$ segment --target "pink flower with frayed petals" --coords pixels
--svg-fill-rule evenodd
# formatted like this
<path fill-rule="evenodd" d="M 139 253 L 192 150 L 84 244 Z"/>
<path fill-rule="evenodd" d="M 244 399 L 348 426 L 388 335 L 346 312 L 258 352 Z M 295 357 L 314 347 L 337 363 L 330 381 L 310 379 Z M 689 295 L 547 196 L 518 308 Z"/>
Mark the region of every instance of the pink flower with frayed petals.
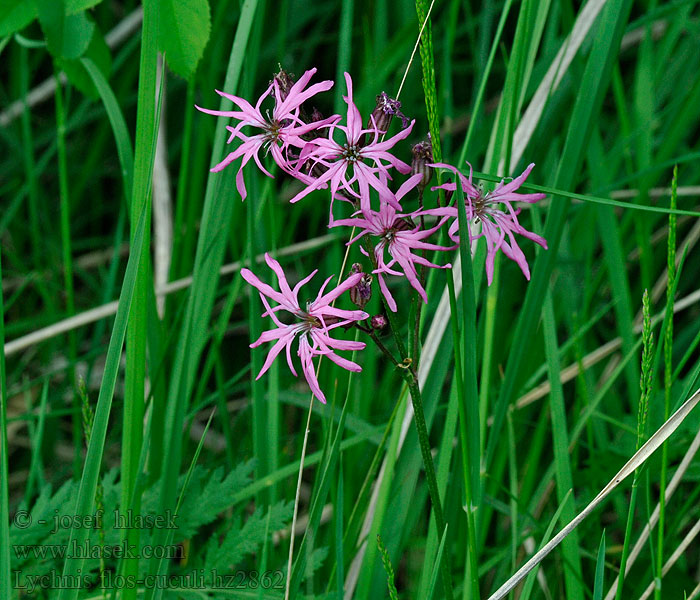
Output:
<path fill-rule="evenodd" d="M 327 187 L 330 182 L 332 202 L 339 189 L 360 200 L 361 210 L 369 210 L 370 187 L 375 189 L 399 211 L 400 206 L 386 184 L 386 179 L 391 179 L 387 168 L 392 167 L 404 174 L 410 173 L 410 166 L 392 155 L 389 151 L 396 143 L 409 135 L 415 122 L 411 121 L 409 126 L 394 136 L 384 141 L 379 141 L 379 137 L 382 133 L 374 123 L 372 128 L 364 129 L 361 115 L 353 101 L 352 81 L 349 74 L 345 73 L 348 95 L 343 97 L 348 106 L 346 126 L 336 124 L 330 125 L 328 138 L 317 138 L 309 142 L 300 155 L 299 164 L 307 163 L 311 165 L 309 172 L 318 165 L 325 171 L 314 180 L 301 179 L 309 184 L 291 200 L 293 204 L 314 190 Z M 342 144 L 335 141 L 332 136 L 337 128 L 344 134 L 346 141 Z M 363 145 L 366 133 L 372 136 L 368 143 Z M 357 184 L 357 191 L 353 188 L 353 184 Z"/>
<path fill-rule="evenodd" d="M 380 287 L 389 307 L 393 312 L 397 312 L 397 305 L 384 280 L 384 275 L 405 276 L 424 301 L 427 302 L 427 296 L 418 276 L 416 264 L 436 268 L 450 268 L 449 264 L 441 266 L 430 262 L 424 257 L 411 253 L 415 250 L 449 250 L 451 249 L 423 241 L 440 228 L 444 224 L 445 218 L 430 229 L 422 230 L 417 226 L 410 224 L 408 220 L 422 213 L 417 211 L 413 213 L 399 213 L 387 202 L 382 202 L 379 211 L 366 210 L 361 212 L 362 216 L 333 221 L 333 226 L 342 225 L 358 227 L 363 230 L 348 243 L 349 244 L 368 234 L 375 237 L 374 254 L 378 267 L 372 272 L 377 274 Z M 395 196 L 398 201 L 410 190 L 416 187 L 422 178 L 422 174 L 418 173 L 409 178 L 397 191 Z M 401 267 L 403 273 L 392 268 L 396 264 Z M 390 261 L 385 261 L 385 250 L 391 257 Z M 421 214 L 431 214 L 428 210 Z M 363 253 L 368 254 L 365 250 L 361 249 Z"/>
<path fill-rule="evenodd" d="M 518 264 L 526 278 L 530 280 L 530 270 L 525 256 L 514 237 L 515 232 L 547 249 L 546 239 L 521 227 L 517 217 L 521 209 L 513 209 L 512 202 L 534 203 L 545 198 L 544 193 L 521 194 L 515 192 L 525 182 L 535 164 L 531 163 L 520 176 L 507 183 L 502 180 L 493 191 L 485 192 L 473 185 L 471 165 L 469 177 L 465 176 L 454 167 L 448 164 L 438 163 L 430 166 L 452 170 L 459 178 L 465 198 L 466 215 L 469 220 L 481 223 L 481 233 L 475 234 L 470 230 L 470 242 L 480 237 L 484 237 L 487 248 L 486 270 L 488 284 L 492 284 L 495 256 L 499 248 L 508 257 Z M 450 237 L 454 242 L 459 242 L 459 229 L 457 208 L 452 206 L 429 210 L 430 214 L 455 217 L 448 231 Z M 456 182 L 452 182 L 431 188 L 434 190 L 440 188 L 452 192 L 456 191 Z"/>
<path fill-rule="evenodd" d="M 287 362 L 292 373 L 297 376 L 291 357 L 291 347 L 294 340 L 299 339 L 297 353 L 301 360 L 303 373 L 314 395 L 322 402 L 326 402 L 325 396 L 320 389 L 314 368 L 313 359 L 317 356 L 324 355 L 341 367 L 354 372 L 361 372 L 361 366 L 336 354 L 333 350 L 360 350 L 365 347 L 365 343 L 353 341 L 339 340 L 329 336 L 333 329 L 367 319 L 369 315 L 363 311 L 339 309 L 331 306 L 331 302 L 358 283 L 362 276 L 360 273 L 352 275 L 334 289 L 324 294 L 325 289 L 332 278 L 326 279 L 315 300 L 307 303 L 305 308 L 301 308 L 298 297 L 299 289 L 316 274 L 317 269 L 291 288 L 279 263 L 266 253 L 265 258 L 268 265 L 275 273 L 278 279 L 280 291 L 276 291 L 269 285 L 263 282 L 247 268 L 240 269 L 242 277 L 259 291 L 261 300 L 266 309 L 262 316 L 270 316 L 277 327 L 264 332 L 250 347 L 254 348 L 266 342 L 275 341 L 256 379 L 260 378 L 269 368 L 282 349 L 286 350 Z M 288 312 L 297 320 L 291 324 L 282 323 L 276 313 L 282 310 Z M 276 302 L 277 306 L 271 307 L 268 298 Z"/>
<path fill-rule="evenodd" d="M 236 179 L 237 188 L 243 201 L 247 195 L 242 172 L 243 168 L 252 158 L 263 173 L 273 177 L 262 165 L 259 154 L 262 148 L 271 153 L 278 166 L 290 174 L 292 170 L 286 155 L 288 146 L 303 147 L 306 143 L 301 137 L 316 129 L 327 126 L 340 119 L 337 115 L 323 120 L 305 124 L 299 116 L 300 108 L 303 103 L 316 94 L 330 89 L 335 84 L 328 80 L 306 87 L 317 68 L 313 68 L 305 72 L 301 79 L 292 86 L 283 101 L 278 81 L 275 79 L 260 97 L 254 107 L 245 99 L 217 90 L 218 94 L 234 103 L 240 110 L 221 111 L 195 107 L 200 111 L 209 114 L 239 119 L 239 123 L 233 127 L 227 125 L 230 135 L 227 144 L 238 138 L 243 142 L 237 149 L 231 152 L 219 163 L 210 170 L 216 172 L 220 171 L 238 158 L 243 158 Z M 275 99 L 275 105 L 271 116 L 268 111 L 264 117 L 261 111 L 262 102 L 272 94 Z M 249 137 L 241 132 L 244 126 L 252 126 L 263 130 L 258 134 Z"/>

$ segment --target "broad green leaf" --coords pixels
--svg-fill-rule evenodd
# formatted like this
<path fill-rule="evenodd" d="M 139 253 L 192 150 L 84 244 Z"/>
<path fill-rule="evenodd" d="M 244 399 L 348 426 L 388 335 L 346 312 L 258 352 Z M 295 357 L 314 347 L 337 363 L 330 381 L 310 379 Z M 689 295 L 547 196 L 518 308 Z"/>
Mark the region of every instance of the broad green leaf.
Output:
<path fill-rule="evenodd" d="M 31 0 L 4 0 L 0 5 L 0 37 L 12 34 L 21 30 L 37 18 L 38 14 L 36 3 Z M 64 14 L 69 15 L 75 15 L 100 3 L 103 0 L 65 0 Z M 54 4 L 58 5 L 58 1 Z"/>
<path fill-rule="evenodd" d="M 160 0 L 158 45 L 160 50 L 165 53 L 166 61 L 173 71 L 188 79 L 193 75 L 209 39 L 211 26 L 209 5 L 207 0 Z"/>
<path fill-rule="evenodd" d="M 95 28 L 94 22 L 83 12 L 72 15 L 66 15 L 64 21 L 62 52 L 61 57 L 68 59 L 74 59 L 78 58 L 84 54 L 88 48 L 92 40 Z"/>
<path fill-rule="evenodd" d="M 48 49 L 54 56 L 58 57 L 62 56 L 65 25 L 65 8 L 63 0 L 34 0 L 33 4 L 36 6 L 36 10 L 43 33 L 46 40 Z"/>
<path fill-rule="evenodd" d="M 69 60 L 59 60 L 59 66 L 66 74 L 71 84 L 87 96 L 93 99 L 97 99 L 99 95 L 92 78 L 87 72 L 81 61 L 88 58 L 97 68 L 104 78 L 108 78 L 111 68 L 111 55 L 108 47 L 100 31 L 96 28 L 91 41 L 87 49 L 81 58 Z"/>
<path fill-rule="evenodd" d="M 28 2 L 25 0 L 5 0 L 0 6 L 0 36 L 10 35 L 22 29 L 34 19 L 37 15 L 36 7 L 33 2 Z"/>
<path fill-rule="evenodd" d="M 35 0 L 41 27 L 46 39 L 49 51 L 57 58 L 69 60 L 79 58 L 87 49 L 93 36 L 95 25 L 83 11 L 76 14 L 66 15 L 66 7 L 64 3 L 51 0 Z"/>

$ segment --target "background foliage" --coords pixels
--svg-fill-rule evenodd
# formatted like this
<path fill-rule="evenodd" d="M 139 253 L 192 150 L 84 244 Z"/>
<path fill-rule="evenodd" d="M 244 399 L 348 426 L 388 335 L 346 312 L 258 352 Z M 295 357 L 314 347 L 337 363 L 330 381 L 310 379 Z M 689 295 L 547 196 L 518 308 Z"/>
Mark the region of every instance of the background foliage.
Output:
<path fill-rule="evenodd" d="M 223 121 L 197 112 L 194 105 L 218 108 L 217 89 L 256 99 L 280 65 L 298 76 L 313 66 L 338 84 L 318 101 L 324 115 L 342 109 L 342 72 L 352 72 L 356 103 L 367 116 L 379 91 L 396 95 L 429 3 L 385 0 L 328 2 L 251 0 L 122 2 L 9 0 L 0 7 L 0 226 L 5 353 L 2 369 L 1 598 L 17 598 L 10 574 L 112 570 L 136 574 L 234 568 L 248 573 L 285 569 L 291 516 L 309 393 L 304 383 L 277 366 L 253 386 L 264 355 L 247 347 L 262 331 L 259 301 L 244 288 L 236 270 L 268 249 L 297 280 L 316 267 L 325 276 L 338 272 L 345 252 L 343 231 L 327 230 L 328 198 L 323 190 L 290 207 L 300 184 L 278 173 L 274 180 L 246 170 L 247 201 L 239 202 L 232 167 L 217 175 L 208 171 L 226 153 Z M 344 585 L 357 598 L 391 597 L 423 598 L 444 596 L 436 565 L 447 558 L 455 597 L 489 597 L 541 543 L 582 510 L 638 447 L 643 291 L 649 290 L 655 351 L 646 418 L 645 440 L 698 385 L 700 328 L 697 287 L 698 135 L 700 124 L 700 24 L 696 2 L 487 2 L 438 0 L 400 96 L 403 112 L 417 121 L 410 143 L 439 130 L 442 159 L 461 166 L 465 157 L 489 182 L 537 163 L 528 183 L 547 186 L 549 199 L 522 217 L 528 228 L 545 233 L 550 250 L 525 247 L 534 274 L 528 283 L 512 261 L 498 261 L 495 283 L 486 288 L 481 251 L 474 258 L 474 307 L 460 299 L 453 318 L 439 306 L 446 274 L 432 274 L 423 330 L 425 374 L 423 394 L 448 529 L 435 532 L 415 429 L 401 433 L 407 399 L 401 376 L 370 346 L 359 356 L 364 372 L 351 378 L 325 364 L 319 377 L 334 399 L 314 406 L 302 491 L 293 580 L 299 595 L 341 597 Z M 625 580 L 623 597 L 639 598 L 677 548 L 682 551 L 663 578 L 663 599 L 698 594 L 698 549 L 692 540 L 698 519 L 697 415 L 693 413 L 639 472 L 632 512 L 628 484 L 615 491 L 515 594 L 521 598 L 602 598 L 677 469 L 683 477 L 662 511 L 662 535 L 655 529 Z M 182 529 L 128 532 L 134 545 L 180 545 L 187 560 L 28 561 L 16 556 L 16 544 L 64 544 L 90 538 L 118 544 L 123 533 L 72 528 L 53 536 L 35 522 L 43 515 L 92 513 L 96 497 L 108 515 L 117 506 L 142 514 L 178 510 Z M 40 598 L 100 597 L 97 589 L 42 590 Z M 29 510 L 35 525 L 22 531 L 8 522 L 21 510 Z M 677 167 L 677 223 L 669 218 L 673 165 Z M 455 369 L 466 375 L 467 400 L 456 389 Z M 281 591 L 258 587 L 249 597 L 281 597 Z M 667 264 L 683 264 L 671 283 L 667 300 Z M 134 589 L 122 597 L 156 596 L 156 589 Z M 466 363 L 454 364 L 454 331 Z M 474 537 L 470 542 L 465 509 L 474 511 Z M 470 506 L 463 506 L 466 478 L 473 491 Z M 468 430 L 459 433 L 460 401 Z M 167 76 L 158 80 L 160 51 Z M 394 291 L 409 304 L 405 287 Z M 397 150 L 407 160 L 408 142 Z"/>

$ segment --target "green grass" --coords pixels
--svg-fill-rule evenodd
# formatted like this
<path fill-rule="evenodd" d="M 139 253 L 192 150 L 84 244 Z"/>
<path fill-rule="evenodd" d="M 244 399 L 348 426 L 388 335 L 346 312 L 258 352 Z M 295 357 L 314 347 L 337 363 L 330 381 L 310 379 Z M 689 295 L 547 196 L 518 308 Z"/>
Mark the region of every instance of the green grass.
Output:
<path fill-rule="evenodd" d="M 3 345 L 115 300 L 118 312 L 59 334 L 49 332 L 0 360 L 0 597 L 16 600 L 15 574 L 87 574 L 93 584 L 102 566 L 93 559 L 21 561 L 13 549 L 20 544 L 50 546 L 124 538 L 135 547 L 181 545 L 188 559 L 104 559 L 106 572 L 128 576 L 209 572 L 223 547 L 245 583 L 241 598 L 283 598 L 287 574 L 294 598 L 406 598 L 487 598 L 585 509 L 645 441 L 670 437 L 600 503 L 508 596 L 515 598 L 637 598 L 656 579 L 655 598 L 683 597 L 696 588 L 694 545 L 664 574 L 663 567 L 700 516 L 694 461 L 667 501 L 663 498 L 698 429 L 697 408 L 662 429 L 663 422 L 697 390 L 700 367 L 697 284 L 698 159 L 700 10 L 693 0 L 641 3 L 613 0 L 587 25 L 581 21 L 589 8 L 566 2 L 385 1 L 294 2 L 251 0 L 66 1 L 10 4 L 0 15 L 0 225 L 1 257 L 0 341 Z M 243 172 L 249 197 L 242 203 L 236 187 L 237 161 L 218 174 L 209 170 L 229 153 L 227 119 L 200 113 L 193 106 L 231 110 L 215 89 L 245 97 L 254 104 L 280 66 L 298 77 L 317 66 L 314 82 L 334 78 L 335 87 L 312 101 L 324 116 L 345 112 L 343 72 L 353 77 L 355 102 L 365 120 L 381 91 L 400 95 L 401 111 L 417 123 L 394 153 L 410 164 L 410 145 L 432 136 L 435 158 L 457 166 L 487 189 L 537 163 L 522 191 L 546 193 L 547 199 L 520 212 L 521 225 L 546 237 L 548 250 L 517 236 L 532 271 L 528 282 L 512 259 L 499 255 L 492 285 L 486 285 L 484 242 L 426 258 L 459 266 L 461 272 L 427 269 L 425 306 L 400 278 L 387 278 L 400 309 L 379 339 L 400 364 L 397 368 L 363 332 L 335 332 L 368 344 L 354 355 L 364 371 L 351 375 L 324 358 L 318 378 L 330 401 L 309 406 L 308 386 L 289 372 L 284 355 L 257 381 L 269 347 L 248 348 L 271 324 L 258 297 L 238 274 L 243 265 L 270 282 L 262 252 L 277 256 L 293 284 L 317 268 L 303 304 L 329 275 L 344 280 L 352 263 L 370 265 L 357 244 L 347 248 L 350 229 L 328 229 L 328 190 L 319 190 L 293 206 L 287 202 L 302 186 L 261 155 L 274 180 L 250 163 Z M 37 524 L 23 530 L 14 515 L 93 514 L 98 503 L 146 514 L 179 510 L 184 522 L 205 513 L 208 519 L 184 530 L 91 530 L 72 525 L 52 535 Z M 163 314 L 156 311 L 154 219 L 153 168 L 159 122 L 165 131 L 172 209 L 164 217 L 173 230 L 170 280 L 192 276 L 188 286 L 166 295 Z M 194 590 L 170 591 L 143 584 L 106 593 L 111 598 L 219 597 Z M 301 481 L 291 574 L 286 572 L 307 413 L 310 425 Z M 43 588 L 36 598 L 100 598 L 100 590 Z M 81 423 L 82 401 L 96 413 L 87 451 Z M 657 505 L 659 518 L 637 555 L 633 548 Z M 115 43 L 112 32 L 144 8 L 143 18 Z M 374 294 L 365 310 L 373 316 L 385 311 L 375 279 Z M 282 581 L 276 590 L 253 586 L 256 573 Z M 638 412 L 641 374 L 647 375 L 648 408 Z M 155 76 L 158 53 L 164 54 L 167 76 L 160 87 Z M 426 208 L 448 200 L 427 188 Z M 649 291 L 648 323 L 642 328 L 642 296 Z M 457 215 L 462 239 L 468 238 L 465 210 Z M 629 571 L 615 591 L 609 587 L 626 564 Z M 435 173 L 430 185 L 447 182 L 449 172 Z M 57 86 L 35 99 L 44 79 Z M 350 216 L 348 206 L 338 200 L 335 215 Z M 568 34 L 586 25 L 582 40 Z M 235 490 L 224 482 L 238 473 Z M 418 336 L 410 319 L 420 315 Z M 400 131 L 395 118 L 387 137 Z"/>

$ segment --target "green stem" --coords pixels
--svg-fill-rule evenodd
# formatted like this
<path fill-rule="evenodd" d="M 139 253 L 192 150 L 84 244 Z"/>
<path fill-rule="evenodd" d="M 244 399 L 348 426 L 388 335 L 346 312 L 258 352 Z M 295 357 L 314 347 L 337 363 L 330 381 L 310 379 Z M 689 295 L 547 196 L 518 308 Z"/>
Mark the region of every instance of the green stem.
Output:
<path fill-rule="evenodd" d="M 56 86 L 55 97 L 56 129 L 56 136 L 59 178 L 60 218 L 62 249 L 62 258 L 67 316 L 73 316 L 75 312 L 73 270 L 70 225 L 70 202 L 68 186 L 65 113 L 62 88 L 58 76 L 58 67 L 55 71 Z M 74 472 L 79 474 L 82 463 L 80 441 L 80 421 L 78 407 L 77 396 L 73 390 L 72 395 L 72 402 L 75 409 L 73 420 L 73 434 L 75 446 L 74 459 Z M 68 352 L 71 369 L 71 387 L 75 387 L 75 366 L 77 359 L 77 348 L 75 331 L 71 330 L 68 335 Z"/>
<path fill-rule="evenodd" d="M 419 388 L 417 375 L 412 365 L 407 368 L 401 370 L 408 387 L 414 411 L 414 418 L 430 496 L 438 534 L 441 536 L 445 530 L 445 522 L 439 492 L 424 413 L 421 393 Z M 452 586 L 450 577 L 449 554 L 444 552 L 440 567 L 446 598 L 451 599 L 453 595 Z"/>
<path fill-rule="evenodd" d="M 28 214 L 30 227 L 32 260 L 34 268 L 40 273 L 44 265 L 41 252 L 43 247 L 39 214 L 39 191 L 36 164 L 34 153 L 34 144 L 30 119 L 31 113 L 27 99 L 28 95 L 30 67 L 27 48 L 20 46 L 20 57 L 21 61 L 20 76 L 21 96 L 24 103 L 24 109 L 21 114 L 23 158 L 28 189 Z M 42 297 L 46 302 L 46 298 L 42 292 Z M 43 285 L 39 290 L 43 292 Z"/>
<path fill-rule="evenodd" d="M 403 402 L 404 395 L 407 388 L 404 386 L 399 394 L 399 401 L 395 403 L 392 413 L 387 422 L 381 439 L 378 445 L 368 469 L 347 523 L 343 537 L 343 544 L 344 548 L 348 547 L 349 540 L 355 540 L 359 534 L 361 510 L 360 507 L 364 505 L 364 501 L 372 486 L 379 464 L 382 452 L 386 444 L 393 427 L 395 419 Z M 336 574 L 337 565 L 335 563 L 328 578 L 327 592 L 330 592 L 330 586 Z M 307 460 L 307 466 L 310 464 Z"/>
<path fill-rule="evenodd" d="M 643 347 L 641 364 L 640 397 L 638 406 L 636 450 L 640 449 L 644 441 L 647 415 L 650 395 L 653 389 L 653 340 L 651 324 L 649 296 L 646 289 L 643 295 L 643 319 L 642 342 Z M 629 546 L 636 503 L 639 467 L 634 474 L 627 521 L 620 564 L 620 569 L 616 594 L 616 600 L 621 600 L 625 576 L 627 559 L 629 552 Z"/>
<path fill-rule="evenodd" d="M 669 231 L 667 257 L 667 270 L 666 327 L 664 339 L 664 357 L 665 361 L 664 374 L 664 421 L 668 420 L 670 412 L 673 375 L 672 362 L 673 330 L 673 309 L 674 303 L 673 292 L 676 276 L 676 214 L 669 214 Z M 664 539 L 665 523 L 665 498 L 667 482 L 668 454 L 668 447 L 665 442 L 662 447 L 659 499 L 659 514 L 657 546 L 655 600 L 660 600 L 663 574 Z M 677 164 L 673 171 L 672 190 L 670 207 L 675 210 L 677 202 Z"/>
<path fill-rule="evenodd" d="M 453 315 L 451 319 L 455 365 L 454 375 L 458 392 L 458 399 L 460 438 L 461 443 L 463 479 L 465 488 L 465 510 L 467 518 L 469 565 L 471 588 L 471 597 L 476 600 L 480 598 L 478 571 L 477 545 L 476 534 L 476 524 L 473 509 L 474 502 L 471 477 L 469 471 L 469 467 L 472 463 L 468 440 L 466 403 L 461 399 L 465 399 L 464 384 L 462 376 L 462 361 L 460 345 L 460 337 L 457 316 L 458 314 L 454 282 L 451 270 L 447 274 L 447 283 L 451 314 Z"/>
<path fill-rule="evenodd" d="M 416 291 L 414 294 L 414 301 L 416 305 L 413 333 L 413 350 L 411 355 L 414 363 L 418 363 L 420 352 L 420 336 L 421 314 L 424 303 Z M 421 284 L 425 289 L 427 274 L 427 266 L 422 263 L 419 273 L 419 279 Z M 424 206 L 423 202 L 424 188 L 419 185 L 419 210 L 423 210 Z M 425 230 L 425 220 L 424 215 L 420 215 L 420 231 Z M 421 252 L 423 259 L 427 259 L 427 250 L 422 250 Z"/>
<path fill-rule="evenodd" d="M 187 86 L 182 147 L 175 205 L 175 212 L 173 240 L 173 256 L 171 264 L 171 280 L 181 276 L 185 269 L 183 265 L 185 248 L 184 247 L 185 230 L 191 221 L 186 221 L 186 209 L 195 203 L 187 202 L 187 192 L 189 188 L 191 171 L 188 167 L 192 150 L 193 121 L 195 110 L 195 78 L 191 78 Z"/>
<path fill-rule="evenodd" d="M 419 322 L 417 318 L 417 299 L 419 303 L 420 301 L 415 292 L 411 292 L 411 300 L 408 317 L 408 323 L 413 324 L 407 335 L 407 353 L 413 363 L 416 363 L 418 359 L 416 347 L 417 345 Z"/>
<path fill-rule="evenodd" d="M 409 359 L 409 355 L 401 337 L 397 322 L 394 314 L 389 307 L 384 297 L 382 295 L 382 301 L 385 308 L 385 311 L 389 327 L 397 347 L 399 353 L 402 360 Z M 371 242 L 367 239 L 367 244 L 372 262 L 375 269 L 377 268 L 376 260 L 374 254 Z"/>
<path fill-rule="evenodd" d="M 69 316 L 73 315 L 75 311 L 73 271 L 70 224 L 70 201 L 68 187 L 65 112 L 63 101 L 62 87 L 59 81 L 57 70 L 55 78 L 57 83 L 55 94 L 55 103 L 57 134 L 57 149 L 59 172 L 60 211 L 62 246 L 62 254 L 64 273 L 64 281 L 67 311 Z M 72 330 L 69 335 L 71 358 L 75 359 L 75 334 Z"/>
<path fill-rule="evenodd" d="M 400 369 L 401 365 L 389 350 L 383 343 L 376 334 L 377 333 L 370 329 L 362 328 L 361 329 L 366 332 L 373 341 L 378 348 L 392 363 L 396 367 Z"/>
<path fill-rule="evenodd" d="M 406 347 L 401 337 L 395 315 L 390 309 L 383 295 L 382 300 L 390 330 L 393 336 L 403 364 L 398 365 L 407 384 L 414 410 L 414 421 L 416 425 L 424 467 L 437 528 L 438 535 L 442 536 L 445 530 L 445 524 L 430 445 L 416 369 L 411 357 L 407 352 Z M 449 559 L 448 553 L 444 553 L 440 567 L 446 599 L 450 600 L 453 596 L 450 576 Z M 377 267 L 377 263 L 372 242 L 369 238 L 365 237 L 365 247 L 375 270 Z M 418 318 L 417 311 L 413 318 Z M 408 330 L 413 331 L 414 327 Z"/>

